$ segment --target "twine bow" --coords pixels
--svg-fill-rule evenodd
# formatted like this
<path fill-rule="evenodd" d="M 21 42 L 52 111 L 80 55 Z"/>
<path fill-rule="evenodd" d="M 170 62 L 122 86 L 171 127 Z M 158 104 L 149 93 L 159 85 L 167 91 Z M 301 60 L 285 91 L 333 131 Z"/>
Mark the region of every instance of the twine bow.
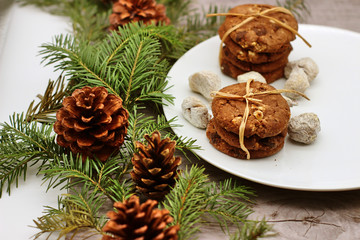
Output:
<path fill-rule="evenodd" d="M 247 156 L 247 160 L 251 159 L 250 158 L 250 154 L 249 150 L 245 147 L 244 141 L 244 137 L 245 129 L 249 114 L 250 114 L 249 102 L 251 102 L 255 104 L 264 105 L 261 99 L 254 98 L 254 96 L 274 94 L 279 94 L 285 92 L 290 92 L 298 94 L 308 100 L 310 100 L 306 95 L 300 92 L 294 90 L 286 89 L 278 89 L 266 91 L 258 92 L 250 92 L 250 85 L 253 80 L 254 82 L 254 79 L 249 79 L 246 84 L 246 92 L 244 96 L 215 91 L 211 92 L 211 97 L 216 98 L 223 98 L 228 99 L 239 100 L 244 99 L 246 103 L 245 109 L 243 115 L 243 116 L 239 129 L 239 138 L 240 148 L 245 152 Z"/>
<path fill-rule="evenodd" d="M 231 13 L 219 13 L 209 14 L 205 15 L 208 17 L 221 16 L 231 16 L 246 17 L 246 19 L 240 23 L 234 26 L 228 30 L 226 32 L 223 36 L 221 40 L 220 51 L 219 58 L 221 57 L 222 51 L 222 47 L 226 38 L 230 35 L 230 33 L 241 27 L 246 24 L 259 17 L 265 18 L 280 25 L 280 26 L 285 28 L 301 38 L 310 48 L 311 44 L 294 29 L 288 25 L 273 17 L 272 17 L 265 15 L 274 12 L 279 12 L 287 14 L 288 14 L 292 16 L 294 15 L 287 9 L 282 7 L 275 7 L 273 8 L 267 9 L 258 13 L 251 14 Z"/>

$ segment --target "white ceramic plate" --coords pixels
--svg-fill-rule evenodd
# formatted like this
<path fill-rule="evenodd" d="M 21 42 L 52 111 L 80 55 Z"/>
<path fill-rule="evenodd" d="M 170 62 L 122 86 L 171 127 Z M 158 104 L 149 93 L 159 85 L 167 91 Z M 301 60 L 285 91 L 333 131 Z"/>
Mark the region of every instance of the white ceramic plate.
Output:
<path fill-rule="evenodd" d="M 288 189 L 318 191 L 333 191 L 355 189 L 360 188 L 360 156 L 359 152 L 360 144 L 359 138 L 360 134 L 360 34 L 345 30 L 335 28 L 311 25 L 300 25 L 299 32 L 304 37 L 313 45 L 311 49 L 298 37 L 292 44 L 294 49 L 290 55 L 289 60 L 296 60 L 305 57 L 310 57 L 319 65 L 320 73 L 306 92 L 312 101 L 300 100 L 299 105 L 291 108 L 292 115 L 295 116 L 305 112 L 314 112 L 319 116 L 321 123 L 321 131 L 315 143 L 308 145 L 296 144 L 286 138 L 284 148 L 277 154 L 266 158 L 254 160 L 241 160 L 230 157 L 218 151 L 209 144 L 205 131 L 194 127 L 181 116 L 181 102 L 188 96 L 198 96 L 205 104 L 206 100 L 199 95 L 191 91 L 188 85 L 188 77 L 193 73 L 204 70 L 210 70 L 220 75 L 222 79 L 222 86 L 236 83 L 236 81 L 222 74 L 218 62 L 218 56 L 220 41 L 217 36 L 203 42 L 187 52 L 183 57 L 178 60 L 169 73 L 170 83 L 173 87 L 166 92 L 175 96 L 175 105 L 163 108 L 168 119 L 178 116 L 178 123 L 184 126 L 172 129 L 179 135 L 187 136 L 197 140 L 196 144 L 203 148 L 195 152 L 205 160 L 219 168 L 232 174 L 249 180 L 267 185 Z M 285 80 L 281 79 L 272 84 L 278 88 L 283 88 Z"/>

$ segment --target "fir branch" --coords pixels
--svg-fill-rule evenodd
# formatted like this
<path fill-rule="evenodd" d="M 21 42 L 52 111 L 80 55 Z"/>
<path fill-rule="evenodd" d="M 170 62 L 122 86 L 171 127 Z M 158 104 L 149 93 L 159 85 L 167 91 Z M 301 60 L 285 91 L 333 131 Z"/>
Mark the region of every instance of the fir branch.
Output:
<path fill-rule="evenodd" d="M 85 42 L 75 43 L 74 37 L 58 35 L 53 44 L 44 44 L 40 53 L 43 55 L 43 60 L 50 64 L 55 64 L 55 69 L 64 71 L 66 75 L 70 77 L 73 89 L 82 87 L 86 85 L 95 86 L 103 86 L 107 88 L 109 92 L 121 97 L 124 101 L 124 106 L 128 108 L 139 102 L 148 101 L 152 101 L 160 103 L 162 99 L 171 102 L 173 97 L 168 94 L 163 93 L 167 86 L 166 76 L 169 66 L 167 62 L 161 59 L 161 45 L 159 41 L 156 37 L 162 36 L 163 31 L 161 27 L 142 28 L 140 24 L 129 24 L 118 32 L 120 34 L 114 34 L 110 36 L 100 44 L 96 45 L 89 45 Z M 163 41 L 171 42 L 173 38 L 169 38 Z"/>
<path fill-rule="evenodd" d="M 176 25 L 180 24 L 185 17 L 190 13 L 188 12 L 190 12 L 194 11 L 190 9 L 190 6 L 193 1 L 191 0 L 159 0 L 156 2 L 158 2 L 165 5 L 166 7 L 166 14 L 169 19 L 170 19 L 172 24 Z"/>
<path fill-rule="evenodd" d="M 72 34 L 80 41 L 86 41 L 90 43 L 98 42 L 103 40 L 108 33 L 107 29 L 109 25 L 109 21 L 108 19 L 111 12 L 111 6 L 105 6 L 101 1 L 97 0 L 74 0 L 72 1 L 65 1 L 66 15 L 70 17 L 71 19 L 73 30 Z"/>
<path fill-rule="evenodd" d="M 238 186 L 230 180 L 226 180 L 218 184 L 211 182 L 206 174 L 204 174 L 204 169 L 193 165 L 190 170 L 186 169 L 176 182 L 175 186 L 167 196 L 163 204 L 165 208 L 170 210 L 170 213 L 174 220 L 173 224 L 180 225 L 179 238 L 181 240 L 190 238 L 199 231 L 200 223 L 210 216 L 217 220 L 222 228 L 225 228 L 229 234 L 228 225 L 230 223 L 239 225 L 246 221 L 247 216 L 252 212 L 250 205 L 250 197 L 254 195 L 250 189 L 244 186 Z"/>
<path fill-rule="evenodd" d="M 184 41 L 188 50 L 197 44 L 211 37 L 216 35 L 219 27 L 221 25 L 225 18 L 220 16 L 216 17 L 208 18 L 207 19 L 206 14 L 211 13 L 216 13 L 227 12 L 229 8 L 221 7 L 214 5 L 210 5 L 208 9 L 201 9 L 201 12 L 195 12 L 194 14 L 186 16 L 186 24 L 182 27 Z M 181 29 L 181 26 L 178 28 Z"/>
<path fill-rule="evenodd" d="M 284 7 L 293 13 L 299 21 L 304 21 L 306 17 L 310 15 L 310 11 L 307 5 L 305 0 L 285 0 L 282 2 L 279 1 L 281 0 L 277 0 L 276 2 L 278 6 Z"/>
<path fill-rule="evenodd" d="M 132 189 L 131 182 L 122 179 L 122 177 L 126 172 L 123 167 L 127 165 L 125 161 L 114 157 L 107 160 L 105 163 L 89 159 L 83 162 L 80 156 L 74 158 L 72 155 L 68 156 L 64 154 L 62 156 L 50 162 L 43 167 L 45 169 L 40 172 L 44 175 L 44 181 L 49 182 L 48 189 L 62 186 L 61 189 L 69 189 L 79 185 L 80 184 L 86 184 L 94 193 L 99 192 L 114 201 L 121 201 L 131 194 Z"/>
<path fill-rule="evenodd" d="M 12 184 L 15 183 L 17 188 L 19 179 L 22 175 L 25 181 L 26 177 L 26 173 L 28 165 L 33 165 L 40 161 L 42 163 L 39 169 L 40 170 L 47 161 L 54 158 L 57 154 L 61 154 L 63 150 L 55 142 L 55 137 L 52 132 L 52 125 L 40 125 L 35 122 L 26 122 L 25 119 L 24 114 L 14 114 L 10 119 L 10 123 L 5 123 L 1 124 L 0 135 L 0 197 L 5 187 L 7 184 L 6 191 L 10 194 Z"/>
<path fill-rule="evenodd" d="M 228 179 L 223 182 L 217 184 L 213 182 L 209 184 L 208 188 L 206 188 L 207 199 L 206 208 L 205 212 L 218 221 L 223 231 L 229 233 L 228 222 L 238 225 L 244 221 L 252 211 L 249 204 L 250 200 L 249 196 L 253 196 L 254 192 L 247 187 L 243 186 L 239 186 L 230 179 Z"/>
<path fill-rule="evenodd" d="M 267 224 L 267 223 L 264 218 L 262 221 L 246 221 L 242 227 L 240 231 L 237 232 L 230 237 L 230 240 L 256 240 L 260 238 L 272 237 L 276 235 L 277 234 L 273 232 L 273 230 L 272 226 Z"/>
<path fill-rule="evenodd" d="M 207 175 L 204 174 L 204 169 L 196 166 L 192 166 L 190 170 L 184 170 L 183 176 L 179 177 L 173 190 L 165 197 L 165 201 L 163 203 L 164 207 L 170 211 L 170 214 L 174 219 L 173 225 L 180 225 L 180 230 L 178 233 L 179 239 L 182 240 L 188 239 L 192 236 L 199 231 L 199 225 L 203 212 L 205 197 L 205 192 L 204 187 L 206 186 L 208 179 Z"/>
<path fill-rule="evenodd" d="M 108 17 L 111 12 L 111 8 L 109 4 L 105 4 L 101 1 L 91 0 L 23 0 L 17 0 L 20 4 L 25 5 L 34 5 L 44 10 L 57 15 L 69 17 L 71 19 L 72 27 L 72 33 L 77 39 L 81 39 L 85 41 L 91 42 L 95 42 L 104 39 L 105 35 L 107 34 L 106 30 L 109 25 Z"/>
<path fill-rule="evenodd" d="M 129 147 L 126 149 L 132 149 L 131 154 L 135 151 L 135 141 L 143 141 L 144 134 L 150 134 L 156 130 L 160 131 L 165 133 L 163 137 L 165 138 L 168 137 L 176 141 L 176 149 L 184 153 L 187 149 L 191 151 L 197 149 L 201 149 L 201 147 L 195 144 L 197 140 L 186 137 L 181 136 L 177 136 L 171 129 L 177 127 L 181 127 L 181 125 L 176 124 L 176 118 L 168 119 L 163 115 L 154 116 L 144 113 L 140 111 L 135 107 L 131 112 L 128 121 L 129 121 L 128 134 L 128 139 L 132 144 L 131 148 Z"/>
<path fill-rule="evenodd" d="M 59 237 L 56 239 L 60 239 L 68 234 L 72 234 L 72 238 L 76 235 L 78 230 L 85 228 L 91 228 L 96 234 L 101 233 L 101 229 L 105 222 L 105 217 L 98 217 L 99 215 L 100 208 L 104 202 L 102 195 L 97 192 L 91 192 L 91 190 L 85 183 L 80 192 L 74 191 L 74 194 L 68 194 L 64 197 L 58 199 L 58 208 L 47 207 L 44 215 L 36 220 L 34 220 L 35 226 L 41 231 L 34 236 L 35 240 L 44 234 L 48 234 L 48 238 L 55 232 L 59 232 Z"/>
<path fill-rule="evenodd" d="M 38 122 L 45 123 L 54 123 L 56 119 L 55 116 L 56 111 L 61 108 L 62 104 L 63 98 L 68 95 L 68 92 L 65 85 L 65 79 L 60 75 L 58 79 L 55 82 L 50 80 L 46 89 L 43 95 L 38 94 L 40 95 L 36 96 L 41 100 L 35 106 L 35 100 L 31 102 L 26 113 L 25 118 L 28 122 L 34 120 Z"/>

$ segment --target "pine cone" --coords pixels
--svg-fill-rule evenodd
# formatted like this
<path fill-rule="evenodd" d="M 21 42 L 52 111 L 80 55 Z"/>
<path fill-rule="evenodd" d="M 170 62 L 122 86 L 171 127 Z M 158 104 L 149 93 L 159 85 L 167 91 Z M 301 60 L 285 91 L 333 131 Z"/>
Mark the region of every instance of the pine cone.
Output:
<path fill-rule="evenodd" d="M 71 96 L 67 97 L 63 100 L 63 107 L 57 111 L 56 116 L 57 120 L 54 125 L 54 130 L 57 134 L 57 141 L 58 145 L 68 148 L 75 154 L 81 153 L 84 161 L 88 157 L 100 159 L 102 161 L 106 161 L 111 154 L 115 153 L 119 150 L 119 146 L 123 144 L 125 135 L 127 134 L 128 121 L 127 120 L 129 116 L 128 111 L 122 107 L 122 99 L 112 94 L 108 94 L 108 91 L 103 87 L 84 87 L 81 89 L 76 89 Z"/>
<path fill-rule="evenodd" d="M 139 152 L 134 154 L 132 159 L 133 167 L 133 171 L 130 173 L 134 182 L 137 184 L 136 188 L 150 198 L 160 200 L 166 195 L 175 184 L 175 180 L 178 175 L 177 167 L 181 164 L 181 158 L 174 156 L 176 142 L 171 140 L 168 138 L 161 140 L 161 136 L 159 132 L 155 131 L 152 136 L 146 135 L 143 137 L 148 141 L 148 145 L 146 146 L 139 142 L 136 142 L 136 146 L 139 150 Z"/>
<path fill-rule="evenodd" d="M 167 225 L 173 221 L 172 217 L 169 215 L 169 211 L 165 209 L 154 209 L 154 206 L 157 205 L 157 201 L 148 199 L 145 203 L 141 204 L 140 205 L 138 196 L 133 195 L 127 200 L 122 203 L 120 202 L 115 202 L 114 207 L 117 211 L 111 211 L 106 214 L 110 219 L 105 225 L 102 230 L 107 234 L 103 236 L 102 240 L 174 240 L 178 239 L 177 233 L 180 229 L 177 225 L 165 228 Z"/>
<path fill-rule="evenodd" d="M 161 22 L 166 24 L 166 25 L 170 24 L 170 19 L 166 15 L 166 10 L 165 6 L 161 4 L 157 4 L 155 0 L 117 0 L 113 5 L 113 12 L 109 18 L 111 26 L 110 25 L 110 30 L 117 30 L 119 26 L 122 26 L 130 22 L 136 22 L 141 21 L 145 24 L 149 24 L 153 22 L 157 25 Z"/>

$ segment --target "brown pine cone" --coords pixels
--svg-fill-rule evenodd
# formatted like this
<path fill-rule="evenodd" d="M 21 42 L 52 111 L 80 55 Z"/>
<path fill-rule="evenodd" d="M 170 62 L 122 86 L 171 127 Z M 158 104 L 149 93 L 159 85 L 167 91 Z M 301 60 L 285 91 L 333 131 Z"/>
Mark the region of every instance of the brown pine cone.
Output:
<path fill-rule="evenodd" d="M 69 148 L 75 154 L 81 153 L 84 161 L 88 157 L 93 158 L 97 158 L 102 161 L 106 161 L 110 155 L 117 152 L 124 141 L 124 138 L 127 133 L 128 121 L 129 114 L 127 110 L 122 107 L 122 99 L 112 94 L 108 94 L 108 91 L 103 87 L 84 87 L 81 89 L 76 89 L 71 96 L 67 97 L 63 101 L 63 107 L 57 111 L 56 116 L 57 120 L 54 125 L 54 130 L 57 134 L 57 142 L 61 147 Z"/>
<path fill-rule="evenodd" d="M 180 229 L 177 225 L 169 227 L 166 226 L 174 220 L 169 214 L 169 211 L 165 209 L 153 209 L 157 205 L 157 201 L 148 199 L 145 203 L 141 204 L 140 205 L 138 196 L 133 195 L 122 203 L 120 202 L 115 202 L 114 207 L 118 211 L 111 211 L 107 213 L 109 220 L 102 229 L 104 233 L 102 240 L 174 240 L 178 239 L 177 233 Z"/>
<path fill-rule="evenodd" d="M 130 22 L 136 22 L 141 21 L 145 24 L 149 24 L 153 22 L 157 25 L 162 22 L 166 24 L 166 25 L 170 24 L 170 19 L 166 15 L 166 10 L 165 6 L 161 4 L 157 4 L 155 0 L 117 0 L 113 5 L 113 12 L 109 18 L 111 26 L 110 25 L 110 30 L 117 30 L 119 26 L 122 26 Z"/>
<path fill-rule="evenodd" d="M 148 143 L 147 147 L 140 142 L 136 142 L 136 147 L 140 151 L 134 154 L 132 159 L 133 167 L 133 171 L 130 173 L 134 182 L 137 184 L 136 188 L 150 198 L 160 200 L 166 195 L 175 184 L 175 180 L 179 174 L 177 168 L 181 163 L 181 158 L 174 156 L 176 142 L 168 138 L 161 140 L 161 136 L 159 132 L 155 131 L 152 136 L 146 135 L 144 137 Z"/>

